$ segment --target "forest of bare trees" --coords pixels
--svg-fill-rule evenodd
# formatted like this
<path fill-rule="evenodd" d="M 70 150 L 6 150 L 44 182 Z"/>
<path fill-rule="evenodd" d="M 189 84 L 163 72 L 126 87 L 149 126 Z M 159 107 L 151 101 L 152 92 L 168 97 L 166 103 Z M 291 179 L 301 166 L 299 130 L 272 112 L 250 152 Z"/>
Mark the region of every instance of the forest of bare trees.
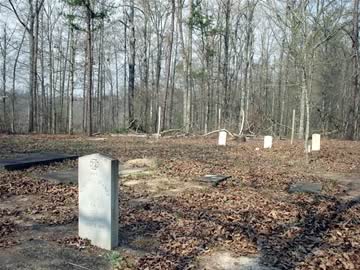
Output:
<path fill-rule="evenodd" d="M 204 133 L 223 128 L 238 134 L 270 134 L 283 137 L 291 133 L 292 119 L 295 112 L 295 131 L 299 139 L 307 138 L 313 131 L 339 138 L 360 139 L 359 108 L 359 0 L 125 0 L 0 0 L 0 81 L 0 131 L 15 133 L 33 132 L 40 133 L 73 133 L 122 132 L 131 131 L 154 133 L 159 124 L 162 130 L 180 129 L 187 133 Z"/>

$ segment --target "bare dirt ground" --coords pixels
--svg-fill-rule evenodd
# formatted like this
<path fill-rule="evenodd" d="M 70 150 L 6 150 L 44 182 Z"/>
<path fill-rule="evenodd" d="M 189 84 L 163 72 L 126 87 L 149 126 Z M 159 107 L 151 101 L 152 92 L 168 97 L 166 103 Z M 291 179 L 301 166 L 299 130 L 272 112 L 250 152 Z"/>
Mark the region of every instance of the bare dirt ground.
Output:
<path fill-rule="evenodd" d="M 216 138 L 191 138 L 154 140 L 104 136 L 96 140 L 78 136 L 10 136 L 0 135 L 0 157 L 11 157 L 21 153 L 43 151 L 83 155 L 98 152 L 113 156 L 133 167 L 149 166 L 148 172 L 123 177 L 120 186 L 120 227 L 119 248 L 113 252 L 105 252 L 94 247 L 87 241 L 77 237 L 77 185 L 56 185 L 41 179 L 41 175 L 54 170 L 69 169 L 77 166 L 75 161 L 12 172 L 0 171 L 0 269 L 206 269 L 210 270 L 231 269 L 259 270 L 272 269 L 360 269 L 360 143 L 331 140 L 322 140 L 322 151 L 310 154 L 309 164 L 305 162 L 302 142 L 297 142 L 292 147 L 288 141 L 275 141 L 273 150 L 262 150 L 262 140 L 243 143 L 233 141 L 226 147 L 216 147 Z M 298 182 L 319 182 L 323 184 L 322 194 L 287 193 L 290 184 Z M 225 174 L 233 177 L 216 187 L 200 183 L 197 178 L 208 174 Z"/>

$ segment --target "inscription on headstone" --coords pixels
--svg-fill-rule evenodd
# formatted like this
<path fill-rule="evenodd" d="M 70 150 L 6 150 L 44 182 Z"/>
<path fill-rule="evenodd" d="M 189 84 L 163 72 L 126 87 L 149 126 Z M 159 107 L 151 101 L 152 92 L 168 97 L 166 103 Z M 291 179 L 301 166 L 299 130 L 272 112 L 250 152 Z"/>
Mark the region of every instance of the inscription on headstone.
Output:
<path fill-rule="evenodd" d="M 227 134 L 227 132 L 222 130 L 219 132 L 218 145 L 222 146 L 226 146 Z"/>
<path fill-rule="evenodd" d="M 265 136 L 264 139 L 264 147 L 265 149 L 269 149 L 272 148 L 273 137 L 271 136 Z"/>
<path fill-rule="evenodd" d="M 79 237 L 89 239 L 93 245 L 97 246 L 104 249 L 110 250 L 118 245 L 118 219 L 119 215 L 118 196 L 118 173 L 119 161 L 100 154 L 94 154 L 79 158 L 79 174 L 78 178 L 79 186 Z"/>
<path fill-rule="evenodd" d="M 312 137 L 312 151 L 320 151 L 321 135 L 319 134 L 313 134 Z"/>

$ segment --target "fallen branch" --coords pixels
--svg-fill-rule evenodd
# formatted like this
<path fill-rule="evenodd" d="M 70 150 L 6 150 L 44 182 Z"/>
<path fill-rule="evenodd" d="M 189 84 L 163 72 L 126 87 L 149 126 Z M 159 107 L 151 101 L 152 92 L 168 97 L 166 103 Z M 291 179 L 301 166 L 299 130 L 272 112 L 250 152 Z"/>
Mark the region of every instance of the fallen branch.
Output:
<path fill-rule="evenodd" d="M 168 129 L 170 130 L 166 130 L 159 133 L 163 136 L 165 134 L 175 132 L 180 132 L 184 130 L 182 129 Z"/>
<path fill-rule="evenodd" d="M 92 269 L 83 266 L 68 262 L 68 264 L 79 268 L 87 270 L 91 270 Z"/>
<path fill-rule="evenodd" d="M 146 134 L 110 134 L 110 136 L 115 137 L 131 137 L 142 138 L 146 138 L 150 135 Z"/>
<path fill-rule="evenodd" d="M 228 133 L 232 138 L 236 137 L 240 137 L 237 135 L 236 135 L 225 129 L 221 129 L 219 130 L 215 130 L 203 135 L 205 137 L 215 133 L 220 133 L 218 132 L 224 131 Z"/>
<path fill-rule="evenodd" d="M 165 137 L 169 139 L 174 138 L 181 138 L 186 137 L 189 135 L 184 133 L 182 134 L 178 134 L 171 136 L 167 136 Z"/>

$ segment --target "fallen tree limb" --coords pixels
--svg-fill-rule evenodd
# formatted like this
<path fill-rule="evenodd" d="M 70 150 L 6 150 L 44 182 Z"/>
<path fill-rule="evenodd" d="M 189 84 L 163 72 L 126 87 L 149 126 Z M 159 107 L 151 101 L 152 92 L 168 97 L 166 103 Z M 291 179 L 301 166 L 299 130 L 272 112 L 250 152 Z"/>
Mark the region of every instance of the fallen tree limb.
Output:
<path fill-rule="evenodd" d="M 142 138 L 146 138 L 150 135 L 146 134 L 110 134 L 110 136 L 115 137 L 131 137 Z"/>
<path fill-rule="evenodd" d="M 215 130 L 203 135 L 205 137 L 215 133 L 219 133 L 220 131 L 224 131 L 228 133 L 232 138 L 236 137 L 240 137 L 237 135 L 236 135 L 225 129 L 221 129 L 219 130 Z"/>
<path fill-rule="evenodd" d="M 168 129 L 170 130 L 166 130 L 159 133 L 163 136 L 165 134 L 175 132 L 181 132 L 184 130 L 182 129 Z"/>

